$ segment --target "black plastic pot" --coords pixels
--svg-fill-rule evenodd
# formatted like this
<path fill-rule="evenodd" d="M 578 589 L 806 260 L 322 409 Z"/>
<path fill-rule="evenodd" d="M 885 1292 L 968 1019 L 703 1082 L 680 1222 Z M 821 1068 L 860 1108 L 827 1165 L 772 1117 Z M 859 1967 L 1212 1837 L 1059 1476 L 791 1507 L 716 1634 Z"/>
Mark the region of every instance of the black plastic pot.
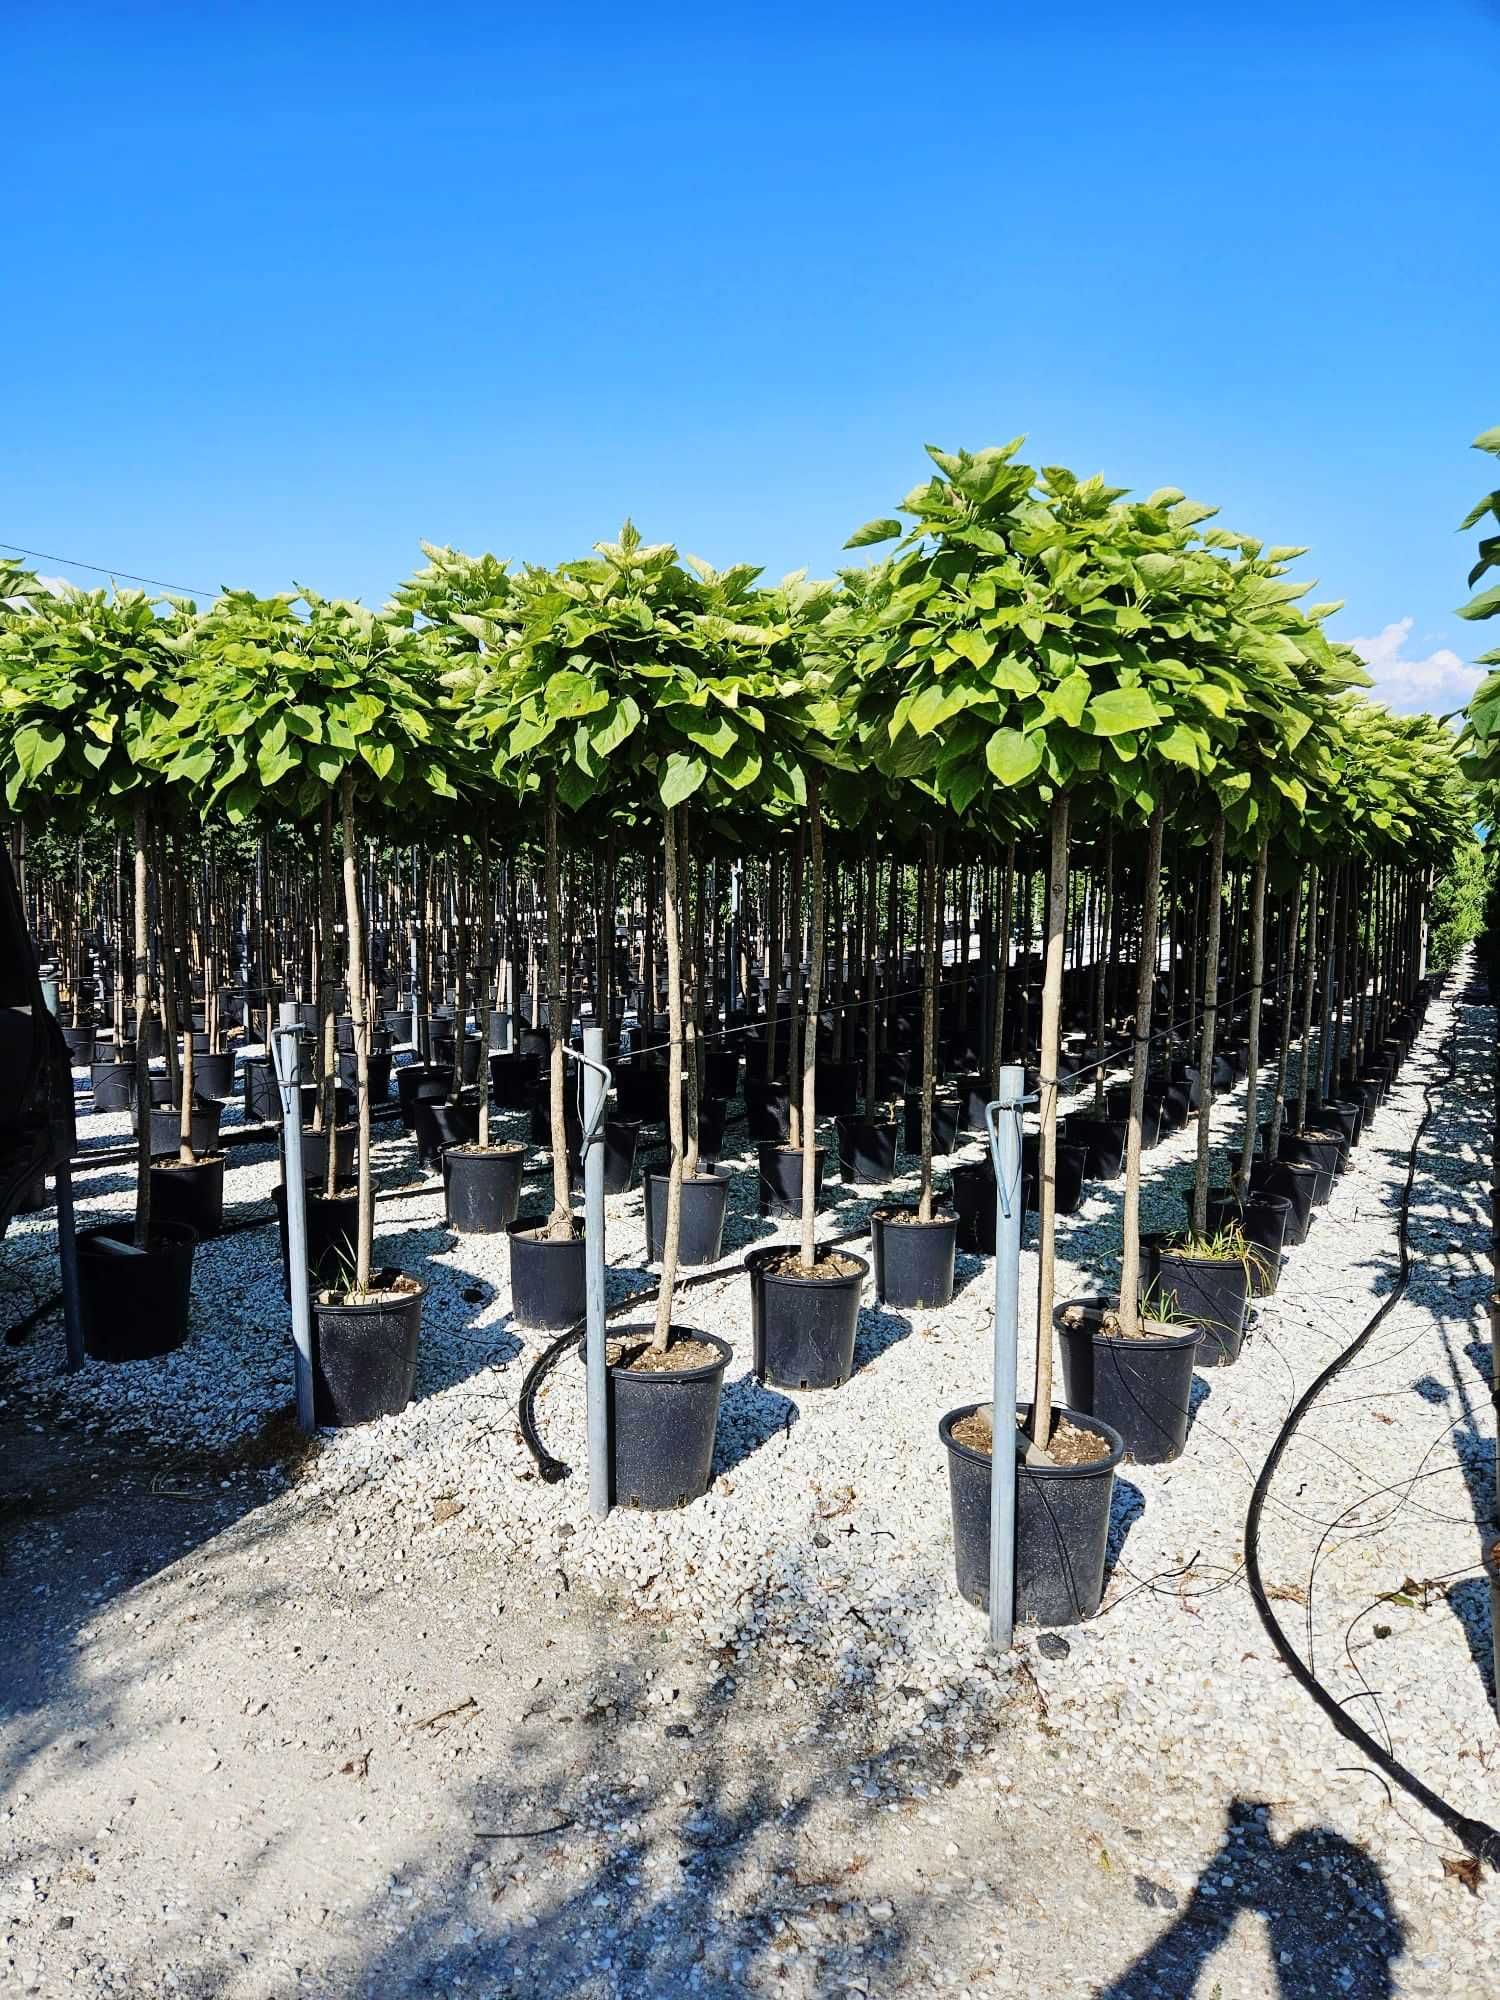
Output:
<path fill-rule="evenodd" d="M 235 1058 L 233 1052 L 205 1053 L 194 1055 L 194 1092 L 207 1099 L 226 1101 L 233 1097 L 235 1088 Z"/>
<path fill-rule="evenodd" d="M 1330 1198 L 1334 1181 L 1346 1152 L 1342 1135 L 1315 1131 L 1291 1132 L 1283 1130 L 1278 1141 L 1278 1157 L 1289 1162 L 1312 1165 L 1319 1173 L 1313 1196 L 1314 1204 L 1320 1206 Z"/>
<path fill-rule="evenodd" d="M 980 1074 L 969 1074 L 958 1077 L 956 1085 L 960 1130 L 982 1133 L 986 1130 L 985 1119 L 986 1108 L 993 1096 L 987 1076 Z"/>
<path fill-rule="evenodd" d="M 852 1373 L 862 1286 L 870 1268 L 865 1259 L 852 1258 L 858 1269 L 852 1273 L 813 1278 L 776 1274 L 765 1267 L 789 1254 L 784 1246 L 752 1250 L 744 1266 L 750 1279 L 754 1368 L 757 1379 L 799 1390 L 839 1387 Z"/>
<path fill-rule="evenodd" d="M 115 1113 L 132 1110 L 135 1100 L 135 1062 L 96 1062 L 91 1065 L 91 1081 L 94 1111 Z"/>
<path fill-rule="evenodd" d="M 94 1061 L 96 1034 L 95 1027 L 91 1026 L 63 1026 L 62 1031 L 64 1042 L 69 1052 L 71 1067 L 87 1067 Z"/>
<path fill-rule="evenodd" d="M 1285 1198 L 1290 1206 L 1285 1227 L 1284 1246 L 1294 1247 L 1305 1242 L 1310 1228 L 1316 1190 L 1321 1177 L 1317 1169 L 1302 1163 L 1257 1161 L 1251 1169 L 1251 1197 L 1268 1196 Z"/>
<path fill-rule="evenodd" d="M 513 1053 L 496 1054 L 490 1056 L 491 1085 L 495 1106 L 508 1111 L 528 1110 L 535 1099 L 538 1083 L 538 1064 L 534 1058 Z"/>
<path fill-rule="evenodd" d="M 447 1067 L 413 1064 L 397 1070 L 396 1075 L 401 1121 L 408 1131 L 415 1129 L 415 1107 L 417 1103 L 441 1101 L 451 1094 L 453 1075 L 451 1066 Z"/>
<path fill-rule="evenodd" d="M 657 1064 L 632 1062 L 615 1068 L 614 1077 L 617 1104 L 622 1117 L 646 1123 L 664 1123 L 668 1115 L 667 1069 Z"/>
<path fill-rule="evenodd" d="M 607 1369 L 612 1501 L 616 1505 L 641 1509 L 667 1509 L 685 1506 L 705 1492 L 710 1480 L 723 1377 L 733 1354 L 728 1342 L 692 1327 L 673 1326 L 673 1336 L 700 1341 L 714 1349 L 719 1358 L 703 1367 L 642 1373 L 614 1364 Z M 623 1341 L 649 1336 L 647 1327 L 626 1327 L 618 1333 Z"/>
<path fill-rule="evenodd" d="M 995 1253 L 998 1202 L 994 1172 L 989 1160 L 954 1166 L 950 1175 L 952 1199 L 957 1219 L 956 1248 L 968 1254 L 990 1256 Z"/>
<path fill-rule="evenodd" d="M 679 1260 L 683 1266 L 701 1266 L 717 1262 L 721 1255 L 729 1189 L 728 1171 L 685 1175 L 681 1189 Z M 647 1262 L 660 1263 L 664 1249 L 669 1174 L 648 1169 L 643 1178 L 648 1244 Z"/>
<path fill-rule="evenodd" d="M 1070 1407 L 1054 1412 L 1102 1438 L 1109 1446 L 1108 1456 L 1088 1466 L 1030 1466 L 1017 1451 L 1015 1614 L 1018 1623 L 1060 1627 L 1082 1622 L 1096 1614 L 1102 1597 L 1115 1469 L 1124 1457 L 1124 1440 L 1102 1420 Z M 989 1607 L 991 1457 L 955 1441 L 952 1428 L 979 1407 L 974 1403 L 949 1412 L 941 1421 L 938 1435 L 947 1452 L 957 1580 L 960 1595 L 986 1612 Z M 1025 1405 L 1018 1414 L 1027 1421 L 1031 1410 Z"/>
<path fill-rule="evenodd" d="M 214 1235 L 223 1223 L 225 1158 L 217 1153 L 188 1165 L 175 1163 L 150 1167 L 151 1208 L 153 1227 L 159 1222 L 190 1228 L 197 1238 Z"/>
<path fill-rule="evenodd" d="M 701 1089 L 706 1098 L 730 1099 L 737 1093 L 740 1055 L 737 1046 L 705 1049 L 701 1056 Z"/>
<path fill-rule="evenodd" d="M 801 1215 L 803 1148 L 795 1149 L 772 1142 L 762 1142 L 758 1148 L 759 1176 L 759 1214 L 790 1219 Z M 814 1205 L 820 1200 L 826 1159 L 826 1148 L 817 1145 L 814 1152 Z"/>
<path fill-rule="evenodd" d="M 304 1181 L 308 1278 L 313 1291 L 352 1281 L 357 1265 L 358 1207 L 357 1183 L 340 1182 L 334 1195 L 324 1194 L 321 1181 Z M 272 1201 L 277 1214 L 284 1293 L 290 1295 L 284 1183 L 278 1183 L 272 1190 Z"/>
<path fill-rule="evenodd" d="M 874 1122 L 852 1117 L 840 1117 L 835 1121 L 838 1141 L 841 1177 L 846 1183 L 869 1185 L 883 1184 L 891 1179 L 895 1172 L 897 1146 L 900 1129 L 896 1121 Z"/>
<path fill-rule="evenodd" d="M 93 1359 L 115 1363 L 151 1358 L 180 1349 L 187 1336 L 191 1302 L 191 1277 L 196 1236 L 190 1228 L 171 1223 L 153 1224 L 151 1246 L 141 1253 L 134 1250 L 130 1224 L 81 1231 L 77 1239 L 80 1304 L 85 1352 Z"/>
<path fill-rule="evenodd" d="M 377 1106 L 388 1100 L 393 1058 L 388 1051 L 370 1053 L 367 1065 L 372 1106 Z M 337 1059 L 337 1073 L 340 1084 L 351 1092 L 357 1089 L 357 1059 L 355 1053 L 351 1050 L 339 1052 Z"/>
<path fill-rule="evenodd" d="M 195 1153 L 211 1153 L 217 1148 L 222 1107 L 218 1102 L 195 1098 L 190 1117 L 190 1129 L 192 1148 Z M 179 1151 L 181 1113 L 177 1107 L 153 1108 L 150 1114 L 151 1124 L 150 1144 L 153 1157 L 175 1154 Z"/>
<path fill-rule="evenodd" d="M 359 1303 L 326 1303 L 314 1298 L 312 1309 L 314 1337 L 313 1369 L 315 1421 L 320 1425 L 346 1427 L 401 1413 L 410 1402 L 415 1384 L 424 1287 L 409 1293 L 401 1292 Z M 391 1283 L 398 1274 L 392 1270 L 372 1274 L 372 1290 Z"/>
<path fill-rule="evenodd" d="M 1246 1264 L 1236 1260 L 1215 1260 L 1195 1256 L 1189 1251 L 1168 1249 L 1159 1238 L 1143 1238 L 1148 1257 L 1148 1278 L 1152 1291 L 1162 1302 L 1171 1301 L 1178 1316 L 1191 1321 L 1204 1335 L 1198 1358 L 1201 1365 L 1227 1365 L 1239 1358 L 1248 1311 L 1249 1276 Z"/>
<path fill-rule="evenodd" d="M 244 1119 L 248 1125 L 275 1121 L 280 1118 L 279 1094 L 270 1057 L 244 1057 L 239 1065 L 244 1105 Z"/>
<path fill-rule="evenodd" d="M 1095 1296 L 1071 1300 L 1055 1308 L 1067 1403 L 1109 1424 L 1121 1438 L 1126 1457 L 1143 1464 L 1165 1463 L 1179 1457 L 1185 1446 L 1190 1416 L 1193 1371 L 1202 1334 L 1196 1326 L 1133 1338 L 1108 1337 L 1102 1330 L 1103 1316 L 1117 1301 Z"/>
<path fill-rule="evenodd" d="M 634 1178 L 640 1130 L 639 1121 L 620 1118 L 607 1118 L 602 1129 L 604 1152 L 604 1190 L 607 1196 L 628 1192 Z M 578 1150 L 582 1140 L 582 1126 L 570 1120 L 567 1129 L 569 1165 L 571 1184 L 582 1189 L 584 1178 L 582 1159 Z"/>
<path fill-rule="evenodd" d="M 957 1143 L 961 1108 L 956 1101 L 934 1097 L 932 1118 L 934 1155 L 946 1155 L 953 1151 Z M 921 1092 L 907 1094 L 904 1103 L 904 1149 L 907 1153 L 920 1154 L 922 1147 L 921 1118 Z"/>
<path fill-rule="evenodd" d="M 1113 1181 L 1122 1171 L 1127 1134 L 1127 1121 L 1123 1119 L 1098 1119 L 1075 1113 L 1062 1122 L 1067 1143 L 1084 1146 L 1086 1153 L 1086 1177 Z"/>
<path fill-rule="evenodd" d="M 1358 1096 L 1362 1108 L 1363 1126 L 1367 1127 L 1376 1115 L 1383 1100 L 1385 1085 L 1383 1078 L 1361 1074 L 1352 1085 L 1353 1092 Z"/>
<path fill-rule="evenodd" d="M 412 1105 L 412 1117 L 419 1162 L 430 1169 L 438 1167 L 446 1147 L 476 1143 L 478 1135 L 479 1113 L 477 1105 L 471 1102 L 452 1104 L 444 1100 L 434 1100 L 419 1094 Z"/>
<path fill-rule="evenodd" d="M 790 1093 L 788 1084 L 779 1080 L 768 1081 L 762 1077 L 747 1076 L 744 1087 L 748 1135 L 754 1143 L 783 1142 L 789 1133 L 790 1114 Z"/>
<path fill-rule="evenodd" d="M 308 1126 L 303 1131 L 301 1137 L 302 1172 L 305 1180 L 321 1183 L 327 1163 L 327 1133 Z M 356 1124 L 344 1124 L 336 1127 L 336 1173 L 339 1180 L 351 1179 L 356 1171 L 358 1155 L 358 1128 Z"/>
<path fill-rule="evenodd" d="M 1277 1287 L 1292 1207 L 1289 1197 L 1258 1191 L 1252 1190 L 1249 1200 L 1243 1204 L 1233 1191 L 1211 1190 L 1207 1205 L 1207 1227 L 1210 1234 L 1237 1227 L 1246 1240 L 1251 1259 L 1251 1290 L 1256 1296 L 1272 1295 Z M 1183 1190 L 1183 1200 L 1191 1219 L 1193 1195 L 1191 1188 Z"/>
<path fill-rule="evenodd" d="M 956 1215 L 937 1216 L 927 1223 L 918 1221 L 915 1210 L 897 1216 L 873 1214 L 870 1220 L 876 1292 L 879 1302 L 900 1309 L 929 1309 L 945 1307 L 953 1294 L 957 1224 Z"/>
<path fill-rule="evenodd" d="M 1068 1142 L 1060 1133 L 1057 1141 L 1055 1169 L 1056 1211 L 1060 1216 L 1075 1213 L 1082 1200 L 1088 1160 L 1087 1147 Z M 1040 1171 L 1039 1137 L 1034 1133 L 1023 1136 L 1022 1151 L 1024 1211 L 1039 1212 Z"/>
<path fill-rule="evenodd" d="M 1362 1110 L 1358 1104 L 1339 1101 L 1324 1102 L 1316 1111 L 1309 1110 L 1309 1123 L 1313 1130 L 1335 1132 L 1344 1138 L 1346 1149 L 1351 1150 L 1357 1143 L 1361 1128 Z"/>
<path fill-rule="evenodd" d="M 852 1062 L 819 1062 L 816 1066 L 815 1086 L 819 1116 L 853 1116 L 857 1108 L 863 1080 L 862 1065 Z"/>
<path fill-rule="evenodd" d="M 585 1314 L 585 1244 L 581 1230 L 572 1237 L 554 1241 L 546 1236 L 547 1218 L 534 1216 L 512 1222 L 508 1227 L 512 1308 L 517 1325 L 534 1330 L 558 1330 L 573 1326 Z"/>
<path fill-rule="evenodd" d="M 723 1096 L 708 1096 L 700 1101 L 698 1109 L 698 1142 L 701 1159 L 716 1161 L 723 1149 L 725 1127 L 727 1120 L 728 1104 Z"/>
<path fill-rule="evenodd" d="M 463 1145 L 446 1149 L 442 1155 L 446 1220 L 460 1234 L 495 1234 L 507 1228 L 516 1218 L 524 1166 L 525 1148 L 516 1142 L 481 1150 Z"/>

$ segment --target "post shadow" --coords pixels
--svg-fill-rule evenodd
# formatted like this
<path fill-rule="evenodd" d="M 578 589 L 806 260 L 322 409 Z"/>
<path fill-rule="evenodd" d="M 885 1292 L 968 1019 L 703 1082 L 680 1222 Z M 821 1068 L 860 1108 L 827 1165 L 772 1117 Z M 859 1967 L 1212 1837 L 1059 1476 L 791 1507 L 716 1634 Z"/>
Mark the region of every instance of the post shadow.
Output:
<path fill-rule="evenodd" d="M 1380 1868 L 1364 1849 L 1326 1828 L 1311 1828 L 1278 1843 L 1269 1829 L 1269 1807 L 1262 1802 L 1236 1797 L 1228 1805 L 1224 1837 L 1173 1924 L 1111 1984 L 1098 1989 L 1100 2000 L 1191 2000 L 1206 1969 L 1243 1912 L 1262 1917 L 1275 1970 L 1277 2000 L 1326 2000 L 1334 1993 L 1351 2000 L 1394 2000 L 1396 1965 L 1404 1950 L 1406 1932 Z M 1137 1899 L 1153 1907 L 1174 1907 L 1173 1895 L 1141 1875 L 1136 1882 Z"/>

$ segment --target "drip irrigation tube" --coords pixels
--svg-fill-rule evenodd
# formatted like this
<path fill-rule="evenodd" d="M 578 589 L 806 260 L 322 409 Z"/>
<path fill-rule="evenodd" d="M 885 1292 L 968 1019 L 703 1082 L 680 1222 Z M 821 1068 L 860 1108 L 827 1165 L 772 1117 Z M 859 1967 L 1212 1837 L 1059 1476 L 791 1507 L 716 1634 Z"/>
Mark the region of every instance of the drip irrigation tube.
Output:
<path fill-rule="evenodd" d="M 1424 1086 L 1425 1109 L 1411 1144 L 1398 1218 L 1399 1267 L 1395 1285 L 1354 1339 L 1324 1368 L 1299 1399 L 1282 1425 L 1253 1489 L 1246 1518 L 1245 1567 L 1250 1592 L 1261 1620 L 1284 1665 L 1344 1738 L 1385 1775 L 1441 1822 L 1470 1854 L 1500 1872 L 1500 1830 L 1462 1812 L 1388 1752 L 1349 1715 L 1292 1646 L 1268 1598 L 1261 1575 L 1259 1549 L 1261 1517 L 1271 1483 L 1288 1444 L 1319 1395 L 1358 1354 L 1409 1288 L 1409 1210 L 1420 1146 L 1434 1111 L 1432 1082 Z M 1457 1078 L 1457 1025 L 1449 1036 L 1450 1083 Z"/>

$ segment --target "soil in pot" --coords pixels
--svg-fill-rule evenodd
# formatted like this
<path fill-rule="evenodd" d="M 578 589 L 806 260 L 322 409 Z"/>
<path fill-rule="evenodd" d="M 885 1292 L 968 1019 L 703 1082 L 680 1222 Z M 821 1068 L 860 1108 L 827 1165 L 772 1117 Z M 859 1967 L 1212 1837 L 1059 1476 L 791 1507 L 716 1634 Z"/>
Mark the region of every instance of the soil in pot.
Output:
<path fill-rule="evenodd" d="M 759 1212 L 762 1216 L 793 1218 L 801 1215 L 802 1149 L 763 1141 L 758 1148 L 758 1190 Z M 817 1145 L 814 1154 L 814 1202 L 820 1201 L 826 1157 L 826 1149 Z"/>
<path fill-rule="evenodd" d="M 836 1121 L 841 1177 L 847 1184 L 880 1185 L 890 1180 L 895 1172 L 897 1143 L 901 1130 L 895 1120 L 875 1122 L 858 1118 L 840 1117 Z"/>
<path fill-rule="evenodd" d="M 751 1285 L 754 1367 L 757 1378 L 787 1388 L 807 1390 L 840 1386 L 852 1374 L 862 1286 L 870 1267 L 865 1260 L 838 1249 L 820 1248 L 815 1264 L 807 1267 L 796 1249 L 768 1248 L 752 1252 L 745 1262 Z"/>
<path fill-rule="evenodd" d="M 585 1280 L 585 1245 L 581 1229 L 569 1237 L 551 1238 L 547 1219 L 533 1217 L 512 1222 L 508 1228 L 512 1309 L 517 1324 L 531 1330 L 559 1330 L 573 1326 L 584 1317 L 586 1303 Z"/>
<path fill-rule="evenodd" d="M 154 1162 L 150 1169 L 152 1221 L 189 1227 L 199 1238 L 215 1234 L 223 1224 L 225 1156 L 211 1153 L 188 1164 L 179 1160 Z"/>
<path fill-rule="evenodd" d="M 321 1425 L 346 1427 L 401 1413 L 414 1391 L 424 1286 L 395 1270 L 385 1269 L 372 1274 L 370 1290 L 362 1295 L 327 1289 L 315 1295 L 312 1304 L 314 1343 L 313 1364 L 315 1421 Z"/>
<path fill-rule="evenodd" d="M 1061 1349 L 1067 1404 L 1103 1420 L 1121 1436 L 1127 1457 L 1139 1463 L 1163 1463 L 1178 1458 L 1185 1446 L 1190 1416 L 1193 1370 L 1201 1335 L 1197 1326 L 1183 1327 L 1141 1317 L 1136 1335 L 1125 1335 L 1113 1302 L 1098 1296 L 1065 1302 L 1053 1312 Z"/>
<path fill-rule="evenodd" d="M 155 1357 L 180 1349 L 187 1337 L 191 1300 L 191 1279 L 196 1236 L 189 1227 L 163 1222 L 154 1227 L 148 1249 L 136 1250 L 130 1225 L 81 1231 L 77 1238 L 80 1305 L 85 1352 L 93 1359 L 116 1363 Z"/>
<path fill-rule="evenodd" d="M 1204 1336 L 1197 1356 L 1201 1365 L 1227 1365 L 1239 1358 L 1248 1312 L 1249 1284 L 1247 1258 L 1206 1256 L 1189 1246 L 1177 1246 L 1158 1236 L 1142 1239 L 1147 1252 L 1149 1295 L 1142 1305 L 1170 1312 L 1178 1322 L 1191 1322 Z"/>
<path fill-rule="evenodd" d="M 722 1244 L 730 1182 L 726 1170 L 684 1175 L 681 1186 L 679 1261 L 684 1267 L 699 1267 L 717 1262 L 722 1254 Z M 669 1175 L 666 1169 L 649 1169 L 643 1176 L 645 1214 L 647 1227 L 647 1263 L 660 1263 L 664 1248 Z"/>
<path fill-rule="evenodd" d="M 1020 1438 L 1017 1457 L 1015 1609 L 1017 1623 L 1058 1626 L 1080 1623 L 1096 1614 L 1102 1597 L 1114 1474 L 1124 1454 L 1123 1440 L 1101 1420 L 1066 1406 L 1054 1411 L 1053 1465 L 1028 1465 Z M 989 1604 L 991 1425 L 979 1406 L 970 1404 L 947 1414 L 939 1426 L 939 1436 L 947 1451 L 958 1588 L 964 1598 L 987 1612 Z M 1017 1412 L 1018 1427 L 1030 1418 L 1029 1406 Z"/>
<path fill-rule="evenodd" d="M 666 1351 L 658 1355 L 651 1350 L 648 1328 L 623 1327 L 606 1349 L 611 1470 L 611 1499 L 615 1505 L 643 1509 L 669 1509 L 685 1506 L 705 1492 L 710 1480 L 723 1377 L 734 1352 L 725 1340 L 695 1328 L 673 1326 Z"/>
<path fill-rule="evenodd" d="M 929 1222 L 918 1221 L 916 1210 L 896 1207 L 873 1210 L 871 1218 L 872 1247 L 877 1299 L 883 1304 L 900 1309 L 936 1309 L 950 1304 L 954 1285 L 957 1215 L 937 1212 Z"/>
<path fill-rule="evenodd" d="M 517 1215 L 526 1148 L 515 1141 L 481 1149 L 476 1142 L 447 1147 L 443 1153 L 445 1212 L 449 1224 L 460 1234 L 498 1234 L 512 1223 Z"/>

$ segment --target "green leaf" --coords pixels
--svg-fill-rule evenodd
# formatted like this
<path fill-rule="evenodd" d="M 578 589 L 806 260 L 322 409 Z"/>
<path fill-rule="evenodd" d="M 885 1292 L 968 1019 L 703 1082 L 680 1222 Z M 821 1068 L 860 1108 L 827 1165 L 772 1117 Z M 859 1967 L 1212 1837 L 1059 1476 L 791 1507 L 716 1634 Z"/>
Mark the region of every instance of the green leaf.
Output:
<path fill-rule="evenodd" d="M 901 522 L 895 518 L 883 517 L 866 522 L 843 544 L 847 549 L 878 544 L 899 537 L 903 531 Z"/>
<path fill-rule="evenodd" d="M 972 628 L 960 628 L 946 634 L 948 646 L 954 651 L 977 667 L 984 667 L 995 651 L 994 642 Z"/>
<path fill-rule="evenodd" d="M 1472 598 L 1467 604 L 1458 608 L 1457 615 L 1467 620 L 1478 620 L 1487 618 L 1500 612 L 1500 584 Z"/>
<path fill-rule="evenodd" d="M 1149 695 L 1143 688 L 1115 688 L 1094 696 L 1088 704 L 1088 714 L 1097 735 L 1108 736 L 1156 726 L 1164 719 Z"/>
<path fill-rule="evenodd" d="M 1195 733 L 1182 724 L 1178 723 L 1161 736 L 1154 738 L 1152 747 L 1161 756 L 1194 770 L 1199 769 L 1199 752 Z"/>
<path fill-rule="evenodd" d="M 1092 685 L 1086 673 L 1080 669 L 1076 669 L 1053 689 L 1046 692 L 1044 697 L 1055 714 L 1072 727 L 1080 726 L 1085 707 L 1092 692 Z"/>
<path fill-rule="evenodd" d="M 18 731 L 14 740 L 15 755 L 23 778 L 28 784 L 33 783 L 44 773 L 62 752 L 66 741 L 64 731 L 54 725 L 27 726 Z"/>
<path fill-rule="evenodd" d="M 665 761 L 660 774 L 659 791 L 662 803 L 666 808 L 674 808 L 693 795 L 706 779 L 708 766 L 703 758 L 674 751 Z"/>
<path fill-rule="evenodd" d="M 365 741 L 360 744 L 359 755 L 378 780 L 383 782 L 391 776 L 397 764 L 398 754 L 394 745 Z"/>
<path fill-rule="evenodd" d="M 1486 430 L 1477 436 L 1473 442 L 1473 447 L 1500 456 L 1500 425 Z"/>
<path fill-rule="evenodd" d="M 986 746 L 986 762 L 992 774 L 1003 785 L 1014 786 L 1022 783 L 1040 767 L 1042 760 L 1042 748 L 1036 739 L 1012 728 L 1000 728 L 992 734 Z"/>
<path fill-rule="evenodd" d="M 640 708 L 631 696 L 625 695 L 610 704 L 590 730 L 589 741 L 594 754 L 599 757 L 606 757 L 628 739 L 640 721 Z"/>

